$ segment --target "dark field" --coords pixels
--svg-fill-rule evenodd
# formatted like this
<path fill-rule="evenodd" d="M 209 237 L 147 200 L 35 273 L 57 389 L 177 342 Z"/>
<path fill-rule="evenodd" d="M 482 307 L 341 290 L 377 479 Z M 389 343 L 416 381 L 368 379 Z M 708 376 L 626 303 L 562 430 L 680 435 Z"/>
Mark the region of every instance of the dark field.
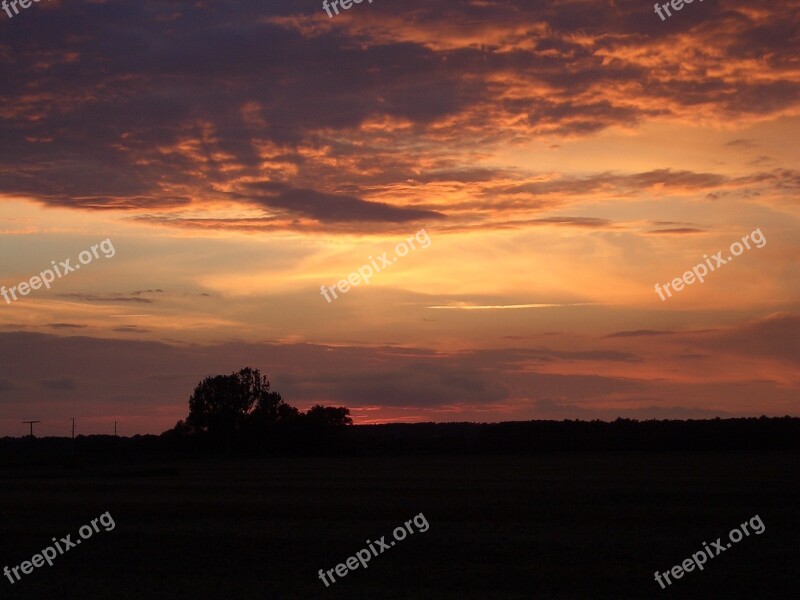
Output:
<path fill-rule="evenodd" d="M 80 471 L 4 468 L 0 477 L 0 565 L 16 566 L 67 533 L 77 538 L 77 528 L 109 510 L 117 528 L 101 532 L 12 585 L 2 578 L 2 598 L 190 598 L 505 599 L 796 598 L 800 489 L 797 451 L 754 453 L 587 453 L 489 457 L 280 458 L 252 460 L 194 460 L 147 467 L 92 467 Z M 365 546 L 365 539 L 391 538 L 393 529 L 422 512 L 431 526 L 426 533 L 416 533 L 327 588 L 318 577 L 318 569 L 330 570 Z M 665 571 L 727 533 L 758 513 L 767 529 L 761 535 L 752 534 L 663 590 L 654 580 L 654 570 Z"/>

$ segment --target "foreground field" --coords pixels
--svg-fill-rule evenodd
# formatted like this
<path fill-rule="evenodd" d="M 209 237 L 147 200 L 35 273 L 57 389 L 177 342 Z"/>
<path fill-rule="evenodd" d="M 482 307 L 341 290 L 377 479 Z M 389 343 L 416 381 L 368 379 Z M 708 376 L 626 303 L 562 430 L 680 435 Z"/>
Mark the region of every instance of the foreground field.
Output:
<path fill-rule="evenodd" d="M 0 567 L 18 565 L 62 537 L 109 510 L 116 524 L 114 531 L 101 532 L 12 585 L 5 576 L 0 582 L 3 598 L 241 598 L 294 599 L 333 598 L 394 600 L 489 599 L 792 598 L 797 597 L 796 566 L 800 517 L 800 453 L 565 454 L 511 457 L 290 458 L 286 459 L 192 461 L 132 468 L 99 467 L 75 471 L 5 470 L 0 475 Z M 728 532 L 758 513 L 766 527 L 763 534 L 749 536 L 663 591 L 654 580 L 654 571 L 666 571 Z M 427 533 L 416 533 L 327 588 L 318 577 L 318 569 L 331 570 L 381 535 L 391 541 L 393 529 L 422 512 L 431 526 Z"/>

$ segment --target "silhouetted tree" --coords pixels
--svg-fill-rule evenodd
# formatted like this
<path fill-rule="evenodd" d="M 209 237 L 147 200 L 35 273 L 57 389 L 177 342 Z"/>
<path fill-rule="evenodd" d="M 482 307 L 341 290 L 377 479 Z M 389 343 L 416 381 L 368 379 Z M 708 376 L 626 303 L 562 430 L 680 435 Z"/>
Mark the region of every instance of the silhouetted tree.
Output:
<path fill-rule="evenodd" d="M 269 382 L 264 378 L 267 390 L 266 393 L 262 394 L 257 398 L 255 407 L 250 415 L 250 419 L 257 422 L 266 423 L 276 422 L 293 418 L 300 414 L 295 407 L 291 406 L 283 401 L 281 395 L 277 392 L 269 391 Z"/>
<path fill-rule="evenodd" d="M 278 407 L 277 413 L 279 422 L 288 421 L 292 421 L 298 418 L 301 414 L 299 410 L 293 406 L 286 403 L 281 403 Z"/>
<path fill-rule="evenodd" d="M 206 378 L 198 384 L 189 399 L 189 414 L 186 420 L 185 426 L 193 427 L 200 431 L 207 431 L 212 434 L 223 433 L 227 435 L 242 429 L 249 418 L 254 415 L 258 421 L 266 422 L 277 421 L 282 414 L 290 413 L 290 409 L 282 408 L 284 404 L 280 394 L 270 391 L 270 385 L 265 376 L 261 376 L 260 371 L 249 367 L 227 376 L 221 375 Z"/>
<path fill-rule="evenodd" d="M 345 407 L 327 407 L 320 405 L 315 405 L 305 413 L 304 418 L 307 422 L 327 426 L 331 426 L 352 425 L 352 419 L 349 415 L 350 413 L 349 409 Z"/>
<path fill-rule="evenodd" d="M 183 420 L 179 420 L 171 431 L 175 432 L 175 434 L 184 435 L 195 433 L 196 429 L 192 426 L 187 423 Z"/>

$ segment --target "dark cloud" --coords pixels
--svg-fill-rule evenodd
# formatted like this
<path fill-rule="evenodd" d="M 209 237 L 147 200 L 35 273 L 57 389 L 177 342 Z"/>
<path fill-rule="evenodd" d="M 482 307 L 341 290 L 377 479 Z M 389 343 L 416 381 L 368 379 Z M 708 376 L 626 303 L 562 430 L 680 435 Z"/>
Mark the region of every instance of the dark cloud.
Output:
<path fill-rule="evenodd" d="M 349 370 L 340 374 L 330 373 L 308 374 L 302 377 L 288 379 L 288 386 L 298 398 L 308 403 L 313 398 L 329 398 L 332 402 L 355 407 L 380 405 L 394 407 L 435 407 L 455 403 L 476 405 L 485 402 L 496 402 L 507 398 L 509 394 L 507 387 L 486 374 L 468 373 L 448 365 L 443 368 L 423 363 L 411 363 L 404 368 L 377 372 L 361 372 L 361 377 L 355 377 L 355 373 Z"/>
<path fill-rule="evenodd" d="M 122 326 L 111 329 L 115 332 L 126 333 L 147 333 L 151 331 L 151 330 L 134 326 Z"/>
<path fill-rule="evenodd" d="M 414 175 L 410 180 L 416 183 L 454 182 L 463 183 L 471 183 L 488 182 L 511 175 L 503 170 L 495 170 L 483 168 L 464 168 L 462 169 L 433 170 Z"/>
<path fill-rule="evenodd" d="M 98 302 L 102 303 L 111 302 L 121 302 L 144 303 L 150 304 L 156 301 L 149 299 L 136 296 L 130 296 L 119 293 L 97 294 L 75 293 L 63 293 L 58 295 L 61 297 L 70 298 L 90 302 Z"/>
<path fill-rule="evenodd" d="M 652 230 L 648 231 L 648 234 L 673 234 L 677 235 L 682 234 L 686 234 L 705 233 L 705 231 L 701 229 L 693 228 L 667 228 L 669 229 Z"/>
<path fill-rule="evenodd" d="M 303 216 L 326 222 L 349 221 L 376 221 L 399 222 L 426 220 L 444 218 L 443 214 L 434 211 L 397 207 L 383 203 L 367 201 L 353 196 L 325 193 L 307 189 L 288 189 L 284 186 L 268 183 L 254 184 L 245 186 L 253 191 L 252 201 L 270 208 L 279 208 Z"/>
<path fill-rule="evenodd" d="M 740 139 L 735 139 L 725 143 L 725 146 L 745 148 L 746 149 L 751 149 L 759 145 L 755 141 L 751 139 L 739 138 Z"/>
<path fill-rule="evenodd" d="M 42 387 L 51 390 L 59 390 L 63 391 L 76 389 L 76 381 L 71 377 L 62 377 L 58 378 L 49 378 L 41 380 Z"/>
<path fill-rule="evenodd" d="M 570 361 L 602 361 L 625 362 L 640 362 L 640 358 L 634 354 L 612 350 L 598 350 L 566 351 L 543 348 L 516 348 L 499 351 L 489 351 L 486 356 L 487 360 L 496 361 L 501 358 L 510 362 L 522 362 L 531 360 L 535 361 L 548 362 L 557 360 Z M 476 351 L 476 355 L 481 355 L 481 351 Z"/>
<path fill-rule="evenodd" d="M 616 332 L 609 334 L 605 337 L 609 338 L 626 337 L 637 337 L 654 336 L 669 335 L 673 333 L 669 331 L 645 330 L 633 330 L 631 331 L 624 331 Z"/>
<path fill-rule="evenodd" d="M 653 221 L 652 224 L 659 227 L 673 227 L 680 226 L 689 227 L 693 225 L 692 223 L 683 222 L 669 221 Z"/>
<path fill-rule="evenodd" d="M 727 330 L 717 332 L 703 341 L 698 342 L 699 346 L 723 352 L 740 354 L 747 356 L 775 358 L 800 367 L 800 315 L 789 313 L 776 313 L 765 318 Z"/>
<path fill-rule="evenodd" d="M 749 162 L 748 164 L 754 166 L 760 166 L 778 162 L 775 158 L 765 155 L 761 155 Z"/>
<path fill-rule="evenodd" d="M 601 173 L 581 178 L 565 177 L 510 186 L 498 190 L 504 193 L 520 193 L 525 192 L 538 195 L 553 194 L 585 195 L 591 193 L 610 190 L 616 193 L 627 193 L 656 188 L 702 190 L 719 186 L 727 182 L 729 178 L 711 173 L 698 173 L 683 170 L 659 169 L 646 172 L 630 174 Z"/>
<path fill-rule="evenodd" d="M 55 329 L 81 329 L 89 327 L 84 325 L 65 323 L 53 323 L 46 325 L 49 327 Z"/>
<path fill-rule="evenodd" d="M 800 171 L 789 169 L 779 169 L 768 171 L 760 172 L 734 179 L 734 183 L 740 186 L 753 186 L 757 185 L 768 186 L 780 191 L 787 191 L 793 194 L 800 189 Z"/>
<path fill-rule="evenodd" d="M 610 226 L 612 222 L 606 219 L 587 217 L 550 217 L 546 218 L 534 219 L 533 222 L 543 223 L 547 224 L 566 225 L 591 228 L 605 228 Z"/>

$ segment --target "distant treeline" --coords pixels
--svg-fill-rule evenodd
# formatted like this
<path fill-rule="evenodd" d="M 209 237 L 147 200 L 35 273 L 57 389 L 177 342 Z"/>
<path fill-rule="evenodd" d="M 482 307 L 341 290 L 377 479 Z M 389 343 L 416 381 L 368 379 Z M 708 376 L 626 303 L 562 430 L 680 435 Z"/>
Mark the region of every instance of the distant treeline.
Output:
<path fill-rule="evenodd" d="M 645 420 L 618 419 L 612 422 L 580 420 L 507 422 L 492 424 L 460 423 L 436 424 L 431 423 L 378 425 L 347 428 L 355 452 L 364 449 L 371 453 L 523 453 L 557 451 L 638 451 L 779 450 L 800 449 L 800 418 L 789 417 L 771 418 L 747 418 L 696 420 Z"/>
<path fill-rule="evenodd" d="M 182 456 L 345 455 L 518 454 L 559 451 L 748 451 L 800 449 L 800 418 L 787 417 L 775 418 L 750 418 L 698 420 L 640 420 L 618 419 L 612 422 L 574 420 L 511 422 L 493 424 L 459 423 L 436 424 L 432 423 L 330 427 L 301 421 L 270 425 L 257 439 L 248 436 L 223 445 L 211 435 L 183 435 L 172 429 L 159 436 L 148 435 L 123 438 L 108 436 L 79 436 L 74 440 L 67 438 L 0 438 L 0 465 L 69 461 L 98 463 L 122 460 L 135 462 Z"/>

